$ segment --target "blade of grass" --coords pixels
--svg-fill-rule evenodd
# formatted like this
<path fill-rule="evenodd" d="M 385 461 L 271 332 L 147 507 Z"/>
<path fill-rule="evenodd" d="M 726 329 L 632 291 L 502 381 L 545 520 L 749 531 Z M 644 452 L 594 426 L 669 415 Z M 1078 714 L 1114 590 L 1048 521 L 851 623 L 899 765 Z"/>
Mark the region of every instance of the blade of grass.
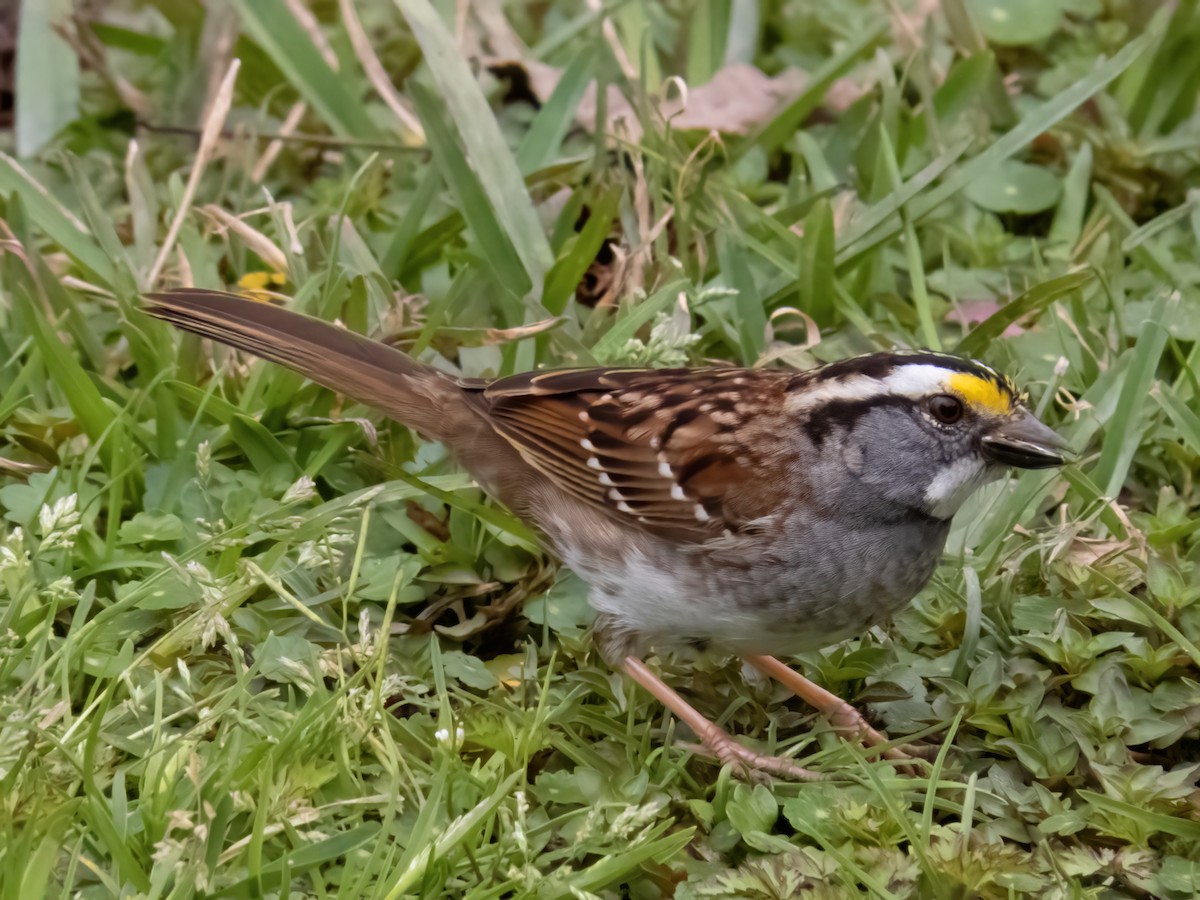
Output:
<path fill-rule="evenodd" d="M 350 91 L 347 77 L 333 70 L 283 0 L 234 0 L 234 4 L 248 33 L 263 49 L 296 90 L 335 132 L 345 137 L 362 139 L 377 137 L 379 132 L 360 98 Z"/>
<path fill-rule="evenodd" d="M 589 217 L 583 229 L 567 246 L 566 250 L 547 275 L 543 306 L 553 315 L 562 315 L 572 294 L 595 259 L 605 240 L 610 236 L 614 220 L 617 215 L 622 189 L 620 185 L 613 185 L 604 191 L 589 207 Z"/>
<path fill-rule="evenodd" d="M 569 882 L 575 891 L 584 892 L 598 891 L 622 880 L 646 863 L 652 861 L 665 862 L 673 858 L 690 843 L 695 834 L 696 828 L 688 828 L 649 840 L 645 840 L 626 850 L 610 854 L 584 869 L 570 876 Z M 660 829 L 669 828 L 673 823 L 673 819 L 661 824 Z"/>
<path fill-rule="evenodd" d="M 483 94 L 451 35 L 429 0 L 397 0 L 397 5 L 409 23 L 439 90 L 442 102 L 453 120 L 468 159 L 500 222 L 513 243 L 536 294 L 540 294 L 544 276 L 554 262 L 544 231 L 534 209 L 517 164 Z"/>
<path fill-rule="evenodd" d="M 692 7 L 687 29 L 686 80 L 689 86 L 696 87 L 707 83 L 723 65 L 731 12 L 731 0 L 701 0 Z"/>
<path fill-rule="evenodd" d="M 1048 236 L 1048 243 L 1061 245 L 1069 251 L 1073 251 L 1082 234 L 1092 175 L 1093 152 L 1091 143 L 1082 143 L 1063 182 L 1063 195 L 1055 212 Z"/>
<path fill-rule="evenodd" d="M 422 877 L 429 866 L 435 861 L 443 857 L 460 843 L 490 815 L 525 773 L 521 771 L 513 773 L 498 784 L 491 794 L 483 799 L 470 810 L 457 818 L 431 842 L 425 844 L 402 869 L 386 896 L 388 900 L 395 900 L 403 894 Z M 428 832 L 413 831 L 414 836 Z M 427 800 L 427 806 L 432 807 L 433 803 Z"/>
<path fill-rule="evenodd" d="M 88 277 L 104 287 L 112 287 L 116 280 L 115 266 L 89 232 L 85 224 L 71 213 L 15 160 L 6 154 L 0 153 L 0 193 L 20 195 L 30 218 L 46 236 L 59 246 L 84 269 Z"/>
<path fill-rule="evenodd" d="M 404 213 L 394 231 L 380 264 L 381 269 L 389 278 L 399 278 L 403 273 L 414 241 L 419 232 L 422 221 L 442 185 L 441 173 L 435 165 L 425 173 L 405 209 Z"/>
<path fill-rule="evenodd" d="M 52 140 L 59 131 L 78 117 L 80 98 L 80 56 L 63 36 L 70 27 L 75 5 L 69 0 L 41 0 L 24 6 L 17 18 L 18 28 L 15 51 L 15 126 L 17 154 L 22 157 L 32 155 Z"/>
<path fill-rule="evenodd" d="M 1193 842 L 1200 841 L 1200 822 L 1184 818 L 1151 811 L 1141 806 L 1111 797 L 1091 790 L 1082 789 L 1077 792 L 1081 798 L 1094 806 L 1141 823 L 1153 831 L 1173 835 Z"/>
<path fill-rule="evenodd" d="M 1112 417 L 1106 424 L 1106 434 L 1100 457 L 1092 473 L 1092 478 L 1105 489 L 1106 496 L 1116 498 L 1124 482 L 1143 435 L 1139 420 L 1154 381 L 1157 368 L 1169 335 L 1167 328 L 1168 318 L 1178 306 L 1178 298 L 1164 293 L 1156 302 L 1149 315 L 1142 325 L 1129 368 L 1125 374 L 1116 408 Z"/>
<path fill-rule="evenodd" d="M 287 464 L 295 476 L 300 474 L 300 469 L 291 455 L 279 440 L 257 420 L 238 412 L 229 422 L 230 435 L 244 453 L 258 472 L 265 473 L 282 463 Z"/>
<path fill-rule="evenodd" d="M 27 285 L 16 284 L 11 291 L 12 302 L 24 322 L 25 330 L 32 334 L 53 383 L 64 397 L 84 431 L 95 445 L 100 446 L 100 455 L 106 470 L 111 474 L 126 463 L 113 458 L 112 445 L 103 441 L 110 428 L 121 428 L 115 422 L 115 416 L 88 375 L 79 364 L 68 346 L 63 343 L 43 319 L 29 294 Z"/>
<path fill-rule="evenodd" d="M 1054 278 L 1036 285 L 1006 304 L 969 332 L 957 345 L 953 351 L 958 355 L 972 357 L 983 354 L 990 343 L 1001 336 L 1008 327 L 1024 317 L 1038 315 L 1058 300 L 1081 289 L 1095 279 L 1096 271 L 1089 268 Z"/>
<path fill-rule="evenodd" d="M 940 185 L 911 200 L 911 214 L 914 222 L 920 220 L 999 163 L 1013 156 L 1039 135 L 1047 131 L 1108 85 L 1130 66 L 1155 40 L 1155 32 L 1147 32 L 1127 44 L 1111 58 L 1097 64 L 1090 73 L 1028 114 L 1014 127 L 977 156 L 957 168 Z M 876 229 L 839 252 L 839 265 L 845 265 L 899 234 L 903 228 L 903 223 L 890 219 Z"/>
<path fill-rule="evenodd" d="M 798 307 L 810 315 L 819 325 L 826 326 L 832 324 L 835 293 L 835 273 L 834 264 L 835 234 L 832 207 L 828 200 L 819 200 L 804 219 L 804 226 L 798 296 Z"/>
<path fill-rule="evenodd" d="M 521 173 L 526 176 L 552 163 L 556 157 L 563 141 L 575 122 L 575 114 L 590 82 L 597 55 L 597 47 L 589 44 L 571 60 L 547 101 L 542 105 L 521 142 L 516 153 L 516 164 Z"/>
<path fill-rule="evenodd" d="M 963 139 L 948 148 L 902 186 L 852 220 L 841 237 L 837 257 L 839 267 L 849 264 L 878 245 L 876 241 L 865 247 L 859 248 L 855 244 L 871 235 L 879 226 L 893 218 L 909 203 L 955 164 L 973 144 L 972 139 Z"/>
<path fill-rule="evenodd" d="M 1151 393 L 1151 397 L 1163 408 L 1183 438 L 1184 442 L 1195 454 L 1200 455 L 1200 416 L 1178 397 L 1174 389 L 1168 385 L 1159 383 Z"/>
<path fill-rule="evenodd" d="M 639 329 L 653 320 L 658 313 L 666 311 L 676 299 L 679 293 L 686 288 L 687 281 L 677 280 L 666 285 L 628 312 L 619 316 L 616 322 L 595 345 L 592 352 L 598 360 L 605 360 L 614 358 L 630 339 L 634 337 Z"/>
<path fill-rule="evenodd" d="M 524 309 L 519 299 L 532 289 L 532 282 L 511 240 L 512 236 L 499 219 L 488 200 L 478 175 L 463 154 L 441 116 L 441 105 L 432 93 L 419 84 L 412 84 L 409 90 L 415 108 L 425 130 L 435 163 L 458 199 L 463 216 L 479 244 L 486 262 L 495 270 L 497 278 L 509 293 L 498 298 L 507 325 L 524 324 Z"/>
<path fill-rule="evenodd" d="M 745 364 L 753 364 L 762 355 L 765 345 L 767 318 L 762 300 L 758 294 L 745 251 L 734 238 L 723 233 L 718 235 L 717 248 L 722 272 L 732 288 L 738 292 L 733 305 L 737 313 L 735 322 L 740 342 L 742 359 Z"/>

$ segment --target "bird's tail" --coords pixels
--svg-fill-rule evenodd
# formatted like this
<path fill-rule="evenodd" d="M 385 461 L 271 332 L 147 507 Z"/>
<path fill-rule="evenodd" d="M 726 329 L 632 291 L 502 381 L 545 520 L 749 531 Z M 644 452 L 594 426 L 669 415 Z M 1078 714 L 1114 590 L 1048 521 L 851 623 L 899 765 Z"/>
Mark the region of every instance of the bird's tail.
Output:
<path fill-rule="evenodd" d="M 225 292 L 199 289 L 181 289 L 145 295 L 144 312 L 173 325 L 288 367 L 320 384 L 373 407 L 436 440 L 447 440 L 483 422 L 464 401 L 463 390 L 452 380 L 395 348 L 307 315 Z"/>

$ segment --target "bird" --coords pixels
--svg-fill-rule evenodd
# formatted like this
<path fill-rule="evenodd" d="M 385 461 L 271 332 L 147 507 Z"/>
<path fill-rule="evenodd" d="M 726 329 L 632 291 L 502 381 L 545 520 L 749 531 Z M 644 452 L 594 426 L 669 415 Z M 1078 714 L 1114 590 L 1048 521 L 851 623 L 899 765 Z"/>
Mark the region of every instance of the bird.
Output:
<path fill-rule="evenodd" d="M 696 646 L 736 657 L 816 707 L 845 736 L 876 745 L 885 741 L 848 702 L 808 680 L 777 657 L 823 648 L 863 633 L 905 607 L 924 588 L 940 562 L 953 516 L 975 490 L 1015 469 L 1047 469 L 1065 464 L 1067 442 L 1035 416 L 1011 379 L 980 362 L 934 351 L 888 350 L 839 360 L 806 370 L 725 366 L 670 368 L 593 367 L 537 370 L 492 380 L 458 377 L 420 362 L 397 348 L 277 304 L 217 290 L 182 288 L 143 295 L 143 311 L 174 326 L 287 367 L 442 443 L 482 489 L 535 529 L 551 551 L 589 586 L 595 644 L 604 661 L 646 690 L 691 728 L 707 752 L 739 773 L 758 778 L 824 779 L 826 774 L 746 746 L 696 709 L 647 665 L 648 654 Z"/>

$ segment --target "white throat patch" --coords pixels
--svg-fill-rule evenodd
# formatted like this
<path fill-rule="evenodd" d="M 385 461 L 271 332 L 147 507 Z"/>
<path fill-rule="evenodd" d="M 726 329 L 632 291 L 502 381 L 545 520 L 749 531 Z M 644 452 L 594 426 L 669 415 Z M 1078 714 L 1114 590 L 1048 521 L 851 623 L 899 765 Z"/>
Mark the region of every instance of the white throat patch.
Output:
<path fill-rule="evenodd" d="M 943 519 L 948 519 L 954 516 L 967 498 L 979 488 L 991 481 L 1000 474 L 999 470 L 989 467 L 979 456 L 970 456 L 955 461 L 941 471 L 930 483 L 924 496 L 931 515 Z"/>

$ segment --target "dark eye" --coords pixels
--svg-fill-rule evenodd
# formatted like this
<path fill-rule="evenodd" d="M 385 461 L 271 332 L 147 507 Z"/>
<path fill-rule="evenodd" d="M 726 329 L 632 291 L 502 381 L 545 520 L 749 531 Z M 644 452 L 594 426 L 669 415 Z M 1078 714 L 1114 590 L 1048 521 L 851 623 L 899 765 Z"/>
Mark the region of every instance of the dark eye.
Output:
<path fill-rule="evenodd" d="M 962 418 L 964 411 L 962 403 L 959 399 L 953 396 L 944 394 L 933 396 L 928 402 L 928 409 L 935 419 L 944 424 L 952 424 L 957 422 Z"/>

